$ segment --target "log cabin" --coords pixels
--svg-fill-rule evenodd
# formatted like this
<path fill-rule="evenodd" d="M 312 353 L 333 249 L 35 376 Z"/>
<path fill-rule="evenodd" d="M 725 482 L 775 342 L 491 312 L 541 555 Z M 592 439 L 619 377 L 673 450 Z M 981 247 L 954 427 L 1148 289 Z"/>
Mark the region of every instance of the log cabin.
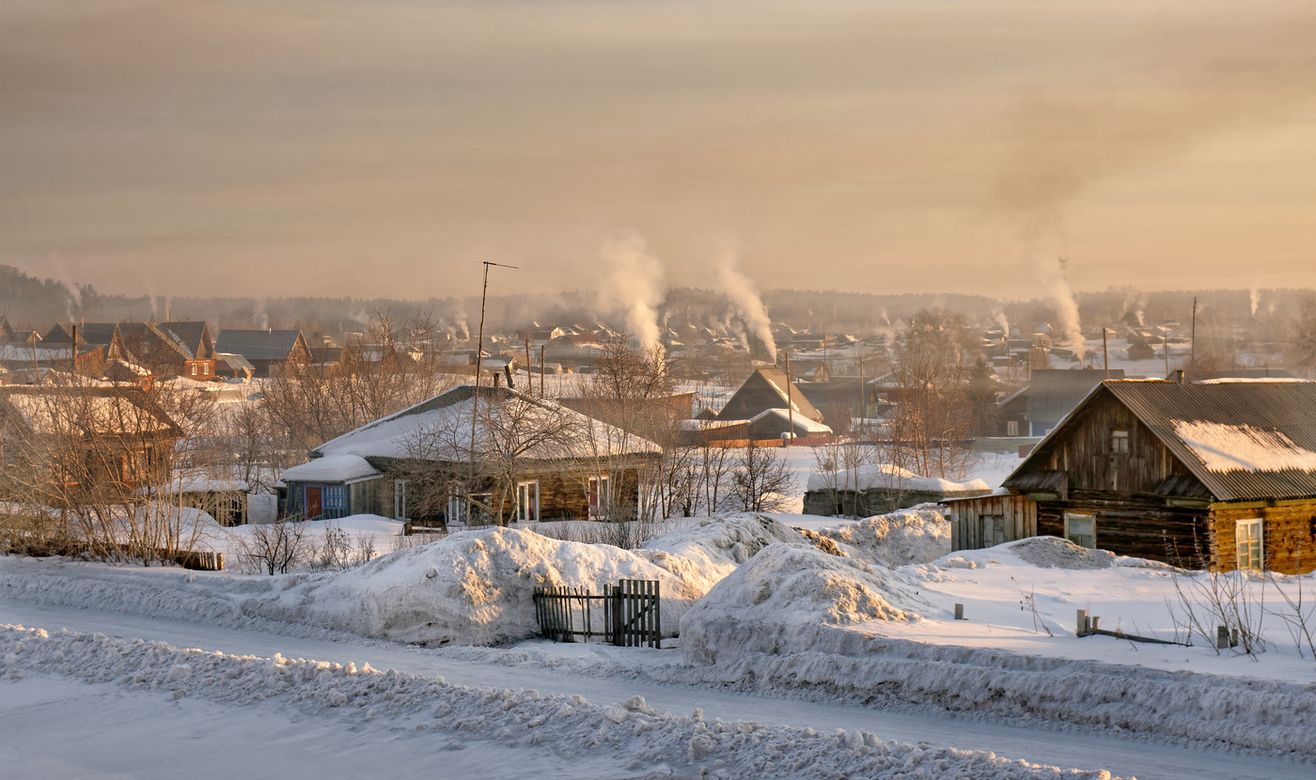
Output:
<path fill-rule="evenodd" d="M 1246 569 L 1302 574 L 1316 569 L 1316 382 L 1223 379 L 1200 382 L 1116 380 L 1102 382 L 1036 446 L 995 495 L 946 502 L 953 516 L 953 548 L 978 548 L 1035 535 L 1061 536 L 1081 545 L 1188 567 L 1226 571 Z"/>

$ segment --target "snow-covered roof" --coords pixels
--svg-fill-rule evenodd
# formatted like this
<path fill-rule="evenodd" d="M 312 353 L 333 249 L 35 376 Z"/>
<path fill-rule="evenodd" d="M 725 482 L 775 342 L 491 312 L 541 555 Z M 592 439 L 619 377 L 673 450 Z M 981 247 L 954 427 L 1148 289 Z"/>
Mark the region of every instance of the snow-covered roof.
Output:
<path fill-rule="evenodd" d="M 506 388 L 479 387 L 479 413 L 474 408 L 476 387 L 464 384 L 402 411 L 367 424 L 321 445 L 314 452 L 326 455 L 350 454 L 368 458 L 391 458 L 442 461 L 464 461 L 469 458 L 472 417 L 476 417 L 475 434 L 477 452 L 491 452 L 526 460 L 548 460 L 606 455 L 648 454 L 661 452 L 661 448 L 653 442 L 553 402 Z M 543 434 L 544 430 L 560 430 L 560 435 Z"/>
<path fill-rule="evenodd" d="M 806 490 L 811 491 L 825 490 L 862 491 L 873 489 L 887 489 L 950 494 L 980 491 L 986 494 L 990 489 L 985 481 L 978 479 L 962 482 L 932 477 L 925 477 L 893 464 L 884 463 L 864 465 L 853 469 L 839 469 L 833 474 L 815 472 L 809 476 Z"/>
<path fill-rule="evenodd" d="M 334 454 L 313 459 L 308 462 L 291 468 L 284 471 L 282 477 L 285 482 L 352 482 L 380 476 L 380 472 L 373 467 L 361 456 L 350 454 Z"/>
<path fill-rule="evenodd" d="M 1116 380 L 1103 382 L 1035 447 L 1031 455 L 1003 482 L 1006 487 L 1019 487 L 1068 427 L 1068 423 L 1105 392 L 1129 409 L 1216 500 L 1227 501 L 1316 497 L 1316 383 L 1268 380 L 1254 382 L 1192 383 Z"/>
<path fill-rule="evenodd" d="M 788 409 L 782 408 L 765 409 L 750 419 L 750 423 L 758 423 L 771 418 L 775 418 L 786 424 L 810 434 L 832 434 L 832 429 L 824 423 L 817 422 L 798 412 L 792 414 Z"/>

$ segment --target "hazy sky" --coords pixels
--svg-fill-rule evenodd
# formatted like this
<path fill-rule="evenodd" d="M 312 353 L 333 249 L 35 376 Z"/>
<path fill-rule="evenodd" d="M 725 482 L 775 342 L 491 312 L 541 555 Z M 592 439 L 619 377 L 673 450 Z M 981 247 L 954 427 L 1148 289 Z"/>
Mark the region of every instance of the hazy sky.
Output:
<path fill-rule="evenodd" d="M 436 296 L 474 292 L 481 258 L 522 265 L 497 279 L 498 292 L 592 288 L 601 276 L 601 248 L 636 233 L 665 264 L 668 284 L 711 284 L 710 259 L 735 246 L 744 272 L 761 286 L 899 291 L 948 290 L 1031 297 L 1042 259 L 1066 254 L 1075 287 L 1316 286 L 1316 8 L 1308 2 L 851 0 L 660 0 L 212 0 L 3 0 L 0 4 L 0 260 L 40 274 L 85 280 L 112 292 Z"/>

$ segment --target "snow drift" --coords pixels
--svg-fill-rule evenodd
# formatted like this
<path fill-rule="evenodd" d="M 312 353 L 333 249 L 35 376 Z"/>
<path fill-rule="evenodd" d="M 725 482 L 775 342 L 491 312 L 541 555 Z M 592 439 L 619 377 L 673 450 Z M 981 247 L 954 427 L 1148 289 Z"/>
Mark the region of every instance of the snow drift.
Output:
<path fill-rule="evenodd" d="M 773 543 L 717 584 L 684 615 L 680 624 L 685 659 L 714 664 L 722 651 L 773 653 L 816 648 L 828 628 L 875 621 L 912 621 L 920 618 L 913 608 L 922 606 L 921 598 L 892 572 L 802 546 Z"/>
<path fill-rule="evenodd" d="M 490 528 L 450 536 L 442 540 L 382 557 L 356 568 L 332 574 L 309 576 L 260 608 L 263 615 L 286 621 L 308 623 L 362 635 L 410 643 L 491 645 L 527 638 L 537 633 L 532 593 L 539 586 L 585 587 L 597 592 L 623 578 L 659 580 L 663 598 L 662 611 L 669 628 L 703 591 L 637 553 L 610 546 L 553 540 L 526 530 Z"/>
<path fill-rule="evenodd" d="M 951 536 L 950 523 L 935 506 L 929 504 L 872 517 L 853 523 L 818 529 L 817 533 L 836 542 L 844 553 L 867 562 L 893 568 L 903 565 L 929 563 L 950 552 Z"/>
<path fill-rule="evenodd" d="M 669 571 L 702 594 L 770 544 L 779 543 L 802 545 L 808 544 L 799 533 L 785 524 L 766 516 L 747 513 L 721 518 L 702 518 L 693 525 L 653 539 L 637 552 L 658 566 Z"/>

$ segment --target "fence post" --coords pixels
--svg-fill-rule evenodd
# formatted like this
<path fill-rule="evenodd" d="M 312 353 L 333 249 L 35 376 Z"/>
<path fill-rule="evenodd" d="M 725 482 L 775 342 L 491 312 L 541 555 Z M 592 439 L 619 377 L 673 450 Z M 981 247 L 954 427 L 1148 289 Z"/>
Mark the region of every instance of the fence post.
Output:
<path fill-rule="evenodd" d="M 1087 610 L 1081 609 L 1077 609 L 1077 621 L 1076 636 L 1083 637 L 1087 635 L 1089 631 L 1089 627 Z"/>
<path fill-rule="evenodd" d="M 1226 649 L 1229 647 L 1230 635 L 1227 627 L 1222 625 L 1217 627 L 1216 646 L 1217 649 Z"/>
<path fill-rule="evenodd" d="M 612 644 L 616 646 L 623 646 L 623 638 L 624 630 L 622 618 L 623 618 L 623 602 L 622 589 L 620 585 L 608 586 L 611 596 L 609 607 L 610 607 L 613 617 L 613 631 Z"/>
<path fill-rule="evenodd" d="M 965 620 L 964 613 L 965 611 L 963 603 L 954 603 L 954 620 Z"/>

